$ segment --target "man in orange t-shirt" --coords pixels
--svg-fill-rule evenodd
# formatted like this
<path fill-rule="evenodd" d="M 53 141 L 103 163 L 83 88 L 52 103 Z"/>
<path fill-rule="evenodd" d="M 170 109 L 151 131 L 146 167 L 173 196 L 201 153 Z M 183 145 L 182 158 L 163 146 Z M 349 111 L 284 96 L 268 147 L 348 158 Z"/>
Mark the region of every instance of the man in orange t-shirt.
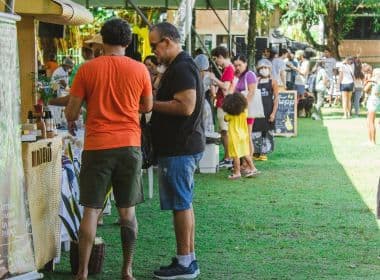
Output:
<path fill-rule="evenodd" d="M 97 221 L 102 209 L 109 183 L 111 182 L 120 217 L 123 256 L 122 279 L 133 279 L 132 270 L 132 260 L 137 234 L 137 222 L 135 214 L 135 205 L 144 201 L 140 178 L 142 162 L 141 147 L 141 132 L 139 122 L 139 112 L 145 113 L 152 110 L 152 91 L 149 73 L 143 64 L 124 56 L 125 49 L 131 40 L 131 29 L 126 21 L 119 19 L 113 19 L 106 22 L 101 30 L 103 41 L 104 55 L 87 62 L 79 68 L 72 85 L 69 102 L 65 112 L 68 122 L 73 122 L 78 118 L 81 106 L 84 100 L 87 104 L 87 117 L 84 148 L 80 176 L 80 202 L 84 207 L 84 213 L 79 232 L 79 268 L 76 280 L 87 279 L 89 259 L 96 232 Z"/>

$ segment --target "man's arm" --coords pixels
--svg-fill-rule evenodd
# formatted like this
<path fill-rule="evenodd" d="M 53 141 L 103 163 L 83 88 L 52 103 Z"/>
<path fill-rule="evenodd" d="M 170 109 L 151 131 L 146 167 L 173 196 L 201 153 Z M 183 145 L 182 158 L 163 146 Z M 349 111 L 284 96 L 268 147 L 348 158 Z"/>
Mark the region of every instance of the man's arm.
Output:
<path fill-rule="evenodd" d="M 70 98 L 70 95 L 65 95 L 67 96 L 58 97 L 50 99 L 48 103 L 50 104 L 48 105 L 61 106 L 67 106 L 68 103 Z"/>
<path fill-rule="evenodd" d="M 196 103 L 196 89 L 188 89 L 179 92 L 174 95 L 174 99 L 169 101 L 154 101 L 153 106 L 153 111 L 172 115 L 185 116 L 190 116 L 194 112 Z"/>
<path fill-rule="evenodd" d="M 153 96 L 151 95 L 147 95 L 149 96 L 141 96 L 140 101 L 139 112 L 142 113 L 147 113 L 151 111 L 153 107 Z"/>
<path fill-rule="evenodd" d="M 83 98 L 71 95 L 70 96 L 68 103 L 68 104 L 65 109 L 65 114 L 67 121 L 74 121 L 78 119 L 80 112 L 81 107 L 83 102 Z"/>

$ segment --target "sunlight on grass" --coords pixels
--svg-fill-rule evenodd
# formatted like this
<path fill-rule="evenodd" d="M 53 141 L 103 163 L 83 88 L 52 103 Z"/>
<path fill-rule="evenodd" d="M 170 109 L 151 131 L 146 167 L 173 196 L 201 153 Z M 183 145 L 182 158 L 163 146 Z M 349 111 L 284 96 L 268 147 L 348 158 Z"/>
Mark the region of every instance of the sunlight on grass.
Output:
<path fill-rule="evenodd" d="M 330 141 L 337 161 L 342 165 L 345 170 L 347 175 L 350 179 L 363 200 L 374 215 L 376 212 L 376 196 L 380 173 L 380 145 L 372 147 L 367 144 L 367 131 L 366 120 L 364 116 L 360 118 L 346 120 L 340 119 L 332 119 L 324 120 L 323 124 L 327 128 Z M 336 114 L 336 109 L 330 110 L 325 108 L 324 113 L 328 115 L 332 112 Z M 378 219 L 378 224 L 380 228 L 380 222 Z"/>

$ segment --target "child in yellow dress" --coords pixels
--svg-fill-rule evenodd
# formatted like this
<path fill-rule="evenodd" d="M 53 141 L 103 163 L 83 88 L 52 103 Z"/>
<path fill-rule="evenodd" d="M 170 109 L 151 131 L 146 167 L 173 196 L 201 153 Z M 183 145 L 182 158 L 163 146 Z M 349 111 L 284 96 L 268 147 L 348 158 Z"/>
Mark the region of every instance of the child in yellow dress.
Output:
<path fill-rule="evenodd" d="M 247 99 L 240 93 L 235 93 L 226 96 L 223 103 L 223 109 L 226 113 L 225 117 L 225 121 L 228 122 L 228 144 L 229 154 L 233 159 L 233 173 L 227 178 L 232 179 L 236 179 L 241 178 L 242 174 L 246 177 L 252 177 L 259 174 L 259 171 L 254 167 L 250 153 L 250 148 L 249 144 L 250 136 L 248 132 L 247 121 Z M 240 167 L 240 157 L 247 162 L 247 168 L 243 171 Z"/>

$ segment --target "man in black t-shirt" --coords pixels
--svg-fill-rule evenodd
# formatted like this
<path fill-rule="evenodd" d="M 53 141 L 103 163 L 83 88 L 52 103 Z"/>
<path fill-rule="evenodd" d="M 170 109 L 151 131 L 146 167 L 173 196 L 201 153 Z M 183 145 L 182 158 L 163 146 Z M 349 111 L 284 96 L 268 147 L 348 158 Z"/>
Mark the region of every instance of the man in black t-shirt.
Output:
<path fill-rule="evenodd" d="M 152 127 L 153 146 L 158 159 L 160 204 L 162 210 L 172 210 L 174 217 L 174 225 L 177 243 L 177 255 L 173 260 L 172 264 L 154 271 L 154 277 L 161 279 L 178 279 L 182 277 L 189 279 L 196 278 L 200 273 L 194 250 L 194 243 L 195 223 L 192 202 L 194 183 L 194 173 L 205 147 L 205 137 L 202 116 L 204 97 L 203 86 L 198 69 L 193 60 L 187 53 L 183 52 L 180 43 L 180 36 L 177 29 L 171 24 L 164 22 L 152 27 L 149 36 L 151 47 L 159 62 L 167 67 L 158 88 L 151 121 Z"/>

